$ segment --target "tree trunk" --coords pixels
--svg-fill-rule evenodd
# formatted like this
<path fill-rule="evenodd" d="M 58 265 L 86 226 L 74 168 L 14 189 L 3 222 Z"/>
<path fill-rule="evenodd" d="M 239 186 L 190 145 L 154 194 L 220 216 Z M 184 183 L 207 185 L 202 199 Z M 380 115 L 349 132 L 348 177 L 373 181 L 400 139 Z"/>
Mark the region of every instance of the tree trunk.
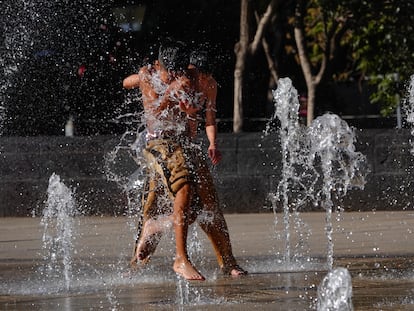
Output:
<path fill-rule="evenodd" d="M 318 74 L 315 77 L 312 73 L 312 65 L 306 50 L 305 37 L 305 27 L 303 21 L 306 9 L 306 1 L 302 0 L 299 0 L 295 12 L 295 22 L 294 33 L 295 41 L 297 46 L 300 63 L 303 72 L 307 87 L 307 125 L 310 125 L 314 118 L 314 112 L 316 93 L 316 89 L 319 84 L 326 69 L 327 61 L 327 53 L 329 53 L 329 49 L 325 48 L 325 52 L 322 59 Z M 330 43 L 328 42 L 326 45 Z"/>
<path fill-rule="evenodd" d="M 233 132 L 238 133 L 242 131 L 243 127 L 243 104 L 244 82 L 245 66 L 248 56 L 255 54 L 258 49 L 258 46 L 262 43 L 265 49 L 267 44 L 263 41 L 265 28 L 271 20 L 275 12 L 279 0 L 271 0 L 264 14 L 259 20 L 257 15 L 257 28 L 253 39 L 250 43 L 249 26 L 249 18 L 250 4 L 251 0 L 241 0 L 240 31 L 240 40 L 235 46 L 236 62 L 234 74 L 234 102 L 233 125 Z M 269 68 L 274 79 L 277 81 L 278 77 L 274 64 L 269 64 Z"/>
<path fill-rule="evenodd" d="M 313 76 L 311 70 L 311 66 L 310 62 L 306 53 L 304 42 L 303 28 L 298 24 L 295 26 L 294 33 L 295 39 L 298 50 L 299 59 L 303 74 L 306 82 L 307 90 L 307 125 L 309 126 L 312 121 L 314 117 L 315 95 L 316 86 L 314 82 Z"/>
<path fill-rule="evenodd" d="M 314 119 L 315 97 L 316 99 L 316 85 L 312 83 L 313 84 L 309 85 L 307 83 L 307 91 L 308 89 L 307 98 L 307 126 L 309 126 L 312 122 Z"/>
<path fill-rule="evenodd" d="M 233 122 L 233 132 L 238 133 L 242 131 L 243 125 L 243 79 L 245 56 L 237 53 L 237 58 L 236 65 L 234 73 L 234 101 Z"/>
<path fill-rule="evenodd" d="M 240 30 L 240 40 L 235 46 L 236 62 L 234 74 L 234 101 L 233 124 L 233 132 L 238 133 L 242 131 L 243 127 L 243 87 L 245 66 L 249 44 L 249 24 L 248 20 L 249 0 L 241 0 Z"/>

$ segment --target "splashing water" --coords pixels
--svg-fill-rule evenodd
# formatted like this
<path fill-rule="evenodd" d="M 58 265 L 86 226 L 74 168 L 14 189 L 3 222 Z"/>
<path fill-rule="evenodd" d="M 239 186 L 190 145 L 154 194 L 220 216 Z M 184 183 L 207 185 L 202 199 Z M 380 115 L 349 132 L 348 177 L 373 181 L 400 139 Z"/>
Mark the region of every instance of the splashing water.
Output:
<path fill-rule="evenodd" d="M 41 223 L 44 228 L 43 239 L 43 248 L 46 252 L 44 258 L 48 264 L 44 272 L 47 278 L 59 278 L 63 275 L 66 289 L 69 290 L 71 282 L 72 272 L 72 265 L 73 237 L 74 232 L 73 227 L 73 217 L 76 213 L 76 206 L 73 192 L 61 181 L 59 176 L 53 173 L 49 179 L 48 196 Z"/>
<path fill-rule="evenodd" d="M 317 311 L 353 311 L 352 296 L 352 283 L 351 276 L 348 270 L 344 268 L 336 268 L 328 273 L 322 281 L 318 289 L 317 296 L 318 294 L 317 307 Z"/>
<path fill-rule="evenodd" d="M 144 184 L 144 178 L 146 165 L 142 153 L 142 149 L 144 146 L 145 131 L 140 133 L 133 131 L 126 131 L 122 136 L 118 144 L 109 152 L 105 155 L 105 172 L 107 180 L 115 182 L 127 195 L 128 201 L 128 215 L 140 212 L 139 195 L 143 191 Z M 137 164 L 136 170 L 131 174 L 130 167 L 125 167 L 124 163 L 130 161 L 132 158 Z"/>
<path fill-rule="evenodd" d="M 0 106 L 0 135 L 2 134 L 3 124 L 4 121 L 6 116 L 6 111 L 4 107 L 2 106 Z"/>
<path fill-rule="evenodd" d="M 0 103 L 5 104 L 7 101 L 7 92 L 13 85 L 13 78 L 19 71 L 21 64 L 27 59 L 30 47 L 33 45 L 32 34 L 34 30 L 30 27 L 33 10 L 33 5 L 24 1 L 18 1 L 20 0 L 14 2 L 14 6 L 2 6 L 6 10 L 1 14 L 4 16 L 11 14 L 20 18 L 7 19 L 7 21 L 1 24 L 4 38 L 3 42 L 4 46 L 0 51 L 0 68 L 2 68 L 2 73 L 0 76 Z M 0 133 L 3 126 L 3 123 L 6 116 L 6 106 L 0 106 Z"/>
<path fill-rule="evenodd" d="M 202 294 L 202 288 L 199 288 L 190 286 L 190 282 L 184 279 L 180 276 L 177 276 L 177 295 L 177 303 L 180 309 L 180 310 L 184 310 L 184 306 L 189 305 L 196 305 L 201 302 Z M 202 258 L 201 254 L 202 248 L 201 242 L 198 238 L 198 233 L 196 229 L 196 226 L 192 225 L 191 228 L 191 238 L 189 242 L 188 248 L 189 252 L 189 256 L 192 262 L 194 262 L 196 258 Z"/>
<path fill-rule="evenodd" d="M 411 134 L 414 138 L 414 76 L 413 74 L 410 78 L 410 82 L 408 86 L 408 92 L 406 100 L 404 105 L 406 116 L 407 123 L 410 125 L 411 129 Z M 412 147 L 411 152 L 414 156 L 414 143 L 411 139 L 411 145 Z"/>
<path fill-rule="evenodd" d="M 114 109 L 106 109 L 104 103 L 115 92 L 111 92 L 112 69 L 120 68 L 121 62 L 111 62 L 109 55 L 119 54 L 119 49 L 114 43 L 116 32 L 110 11 L 113 1 L 95 1 L 89 0 L 55 1 L 17 0 L 1 2 L 2 17 L 0 23 L 0 103 L 4 106 L 7 117 L 4 122 L 3 133 L 10 135 L 60 135 L 65 122 L 70 114 L 78 122 L 99 122 L 104 125 L 113 115 Z M 82 128 L 85 133 L 103 131 L 100 126 L 90 131 L 87 124 L 79 128 L 79 134 Z M 88 68 L 86 75 L 80 74 L 78 68 Z M 89 77 L 95 74 L 92 83 Z M 107 97 L 102 96 L 107 91 Z M 95 109 L 99 105 L 100 109 Z"/>
<path fill-rule="evenodd" d="M 191 135 L 187 116 L 179 108 L 178 102 L 191 102 L 197 104 L 201 97 L 199 93 L 193 94 L 188 94 L 184 92 L 178 92 L 167 95 L 172 104 L 156 115 L 152 112 L 145 111 L 141 114 L 133 116 L 138 129 L 143 131 L 128 131 L 121 138 L 120 142 L 106 157 L 106 167 L 107 179 L 116 182 L 124 191 L 127 195 L 129 204 L 133 202 L 134 208 L 129 207 L 129 215 L 138 218 L 138 231 L 135 236 L 135 241 L 140 236 L 143 218 L 142 197 L 146 195 L 146 179 L 151 180 L 153 171 L 147 168 L 147 163 L 143 153 L 148 139 L 158 139 L 164 136 L 172 136 L 180 138 L 181 144 L 192 151 L 198 150 L 202 147 L 186 138 Z M 201 302 L 202 291 L 195 287 L 190 286 L 189 282 L 178 277 L 176 285 L 176 302 L 181 309 L 188 305 L 197 304 Z M 158 71 L 152 70 L 152 65 L 148 65 L 148 77 L 151 81 L 153 88 L 160 96 L 150 104 L 155 108 L 160 105 L 168 86 L 162 81 Z M 173 202 L 166 191 L 156 191 L 156 208 L 166 213 L 172 212 Z M 193 258 L 200 258 L 201 244 L 194 226 L 189 235 L 189 256 Z M 134 174 L 129 175 L 128 171 L 120 171 L 120 164 L 125 156 L 132 158 L 138 167 Z M 199 221 L 206 222 L 212 221 L 213 216 L 208 213 L 202 213 Z M 136 101 L 143 101 L 141 97 Z M 157 185 L 158 188 L 164 185 Z M 170 223 L 167 229 L 171 227 Z"/>
<path fill-rule="evenodd" d="M 280 122 L 279 134 L 281 143 L 282 163 L 281 179 L 278 185 L 276 195 L 273 195 L 273 207 L 275 215 L 276 213 L 276 201 L 281 201 L 283 205 L 284 236 L 285 240 L 285 261 L 290 263 L 291 255 L 290 228 L 291 208 L 294 212 L 293 215 L 298 222 L 299 213 L 297 213 L 298 209 L 304 202 L 299 200 L 299 197 L 295 198 L 289 197 L 289 189 L 293 188 L 295 184 L 300 183 L 300 179 L 296 178 L 299 174 L 297 171 L 298 165 L 303 159 L 301 144 L 301 139 L 303 132 L 298 120 L 298 115 L 299 103 L 296 89 L 293 86 L 290 79 L 287 78 L 279 80 L 278 88 L 273 93 L 275 103 L 275 112 L 273 119 L 278 118 Z M 265 131 L 268 133 L 270 129 L 269 126 Z"/>
<path fill-rule="evenodd" d="M 35 30 L 32 26 L 33 22 L 37 15 L 35 11 L 34 4 L 27 1 L 18 0 L 13 2 L 13 5 L 5 6 L 1 7 L 4 9 L 3 16 L 14 15 L 19 17 L 17 18 L 8 18 L 2 25 L 2 30 L 4 37 L 4 49 L 2 49 L 0 60 L 0 65 L 3 70 L 3 77 L 8 83 L 9 81 L 10 76 L 18 72 L 20 66 L 27 57 L 31 47 L 33 44 L 33 34 Z M 0 87 L 3 95 L 4 88 L 11 86 L 7 83 L 1 83 Z"/>
<path fill-rule="evenodd" d="M 355 151 L 354 143 L 355 137 L 353 130 L 344 121 L 334 114 L 326 114 L 314 120 L 310 126 L 305 129 L 299 125 L 298 118 L 299 103 L 296 89 L 293 87 L 290 78 L 279 79 L 278 89 L 273 92 L 275 103 L 275 115 L 280 121 L 280 135 L 282 155 L 282 172 L 276 195 L 274 199 L 282 202 L 284 214 L 285 248 L 285 260 L 289 261 L 291 256 L 290 241 L 290 225 L 291 209 L 294 216 L 298 218 L 298 209 L 311 201 L 315 206 L 321 205 L 326 211 L 326 233 L 328 241 L 328 249 L 327 260 L 328 268 L 332 270 L 333 258 L 332 225 L 333 194 L 338 198 L 344 196 L 349 189 L 356 188 L 363 189 L 365 184 L 365 177 L 368 172 L 366 165 L 366 157 L 359 152 Z"/>
<path fill-rule="evenodd" d="M 337 116 L 332 114 L 326 114 L 314 120 L 308 130 L 307 136 L 310 141 L 309 159 L 308 163 L 314 169 L 315 183 L 321 180 L 321 188 L 312 187 L 316 190 L 311 194 L 315 204 L 320 204 L 326 211 L 326 233 L 328 241 L 328 268 L 332 269 L 333 264 L 332 219 L 333 202 L 332 195 L 334 193 L 338 196 L 343 196 L 347 194 L 348 189 L 357 188 L 363 189 L 365 184 L 364 167 L 367 158 L 359 152 L 356 152 L 354 145 L 355 137 L 353 132 L 346 122 L 341 119 Z"/>
<path fill-rule="evenodd" d="M 188 120 L 184 114 L 180 112 L 178 103 L 170 106 L 172 107 L 163 109 L 159 114 L 149 113 L 145 110 L 140 113 L 122 115 L 117 118 L 116 123 L 124 123 L 127 118 L 129 123 L 134 123 L 134 129 L 126 131 L 122 136 L 119 142 L 112 151 L 107 154 L 105 161 L 105 170 L 107 179 L 116 182 L 123 191 L 127 194 L 128 202 L 128 215 L 135 215 L 142 212 L 141 197 L 144 193 L 144 189 L 147 170 L 147 164 L 142 152 L 145 147 L 147 139 L 162 137 L 164 133 L 179 137 L 188 135 Z M 161 78 L 159 71 L 150 64 L 147 67 L 146 78 L 151 81 L 151 84 L 154 90 L 159 96 L 150 104 L 155 108 L 159 107 L 166 91 L 169 86 Z M 126 158 L 133 159 L 137 165 L 137 170 L 133 173 L 124 169 L 122 163 Z M 188 94 L 184 93 L 175 94 L 168 94 L 171 102 L 179 102 L 180 98 Z M 142 94 L 129 99 L 132 102 L 143 102 Z M 191 99 L 186 97 L 187 102 Z"/>

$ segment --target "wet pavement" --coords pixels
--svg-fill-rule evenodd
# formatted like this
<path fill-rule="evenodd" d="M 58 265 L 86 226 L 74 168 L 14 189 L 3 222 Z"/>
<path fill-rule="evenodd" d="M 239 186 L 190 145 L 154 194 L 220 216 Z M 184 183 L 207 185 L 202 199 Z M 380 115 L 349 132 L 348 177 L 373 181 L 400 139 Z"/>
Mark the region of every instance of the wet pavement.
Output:
<path fill-rule="evenodd" d="M 174 244 L 172 234 L 165 236 L 147 268 L 132 272 L 127 265 L 132 252 L 135 220 L 127 217 L 77 217 L 73 223 L 73 247 L 70 264 L 70 280 L 64 278 L 59 264 L 52 269 L 44 256 L 42 237 L 44 228 L 38 218 L 0 218 L 0 310 L 217 310 L 316 310 L 317 288 L 327 273 L 326 263 L 327 243 L 324 231 L 325 213 L 301 213 L 299 219 L 292 219 L 290 247 L 291 259 L 285 259 L 286 245 L 282 215 L 275 216 L 271 213 L 257 214 L 226 214 L 235 255 L 241 265 L 249 271 L 248 277 L 234 278 L 221 275 L 218 269 L 209 243 L 203 234 L 196 227 L 190 229 L 191 236 L 196 237 L 189 241 L 191 258 L 206 278 L 206 282 L 187 282 L 177 277 L 171 270 Z M 410 211 L 395 212 L 352 212 L 336 215 L 334 225 L 334 267 L 345 267 L 351 272 L 354 310 L 414 310 L 414 212 Z"/>

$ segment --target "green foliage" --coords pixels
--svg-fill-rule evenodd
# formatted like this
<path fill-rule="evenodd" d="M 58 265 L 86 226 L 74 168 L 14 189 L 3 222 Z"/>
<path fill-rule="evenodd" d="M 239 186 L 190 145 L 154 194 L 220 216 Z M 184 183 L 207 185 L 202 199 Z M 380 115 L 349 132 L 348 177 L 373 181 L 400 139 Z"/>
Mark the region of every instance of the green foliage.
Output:
<path fill-rule="evenodd" d="M 346 30 L 349 27 L 348 22 L 351 10 L 348 4 L 352 4 L 356 1 L 336 0 L 311 0 L 306 2 L 306 8 L 303 20 L 307 46 L 307 50 L 314 72 L 317 72 L 324 55 L 327 51 L 329 44 L 328 40 L 332 38 L 342 46 L 348 44 L 350 40 L 350 32 Z M 289 23 L 293 25 L 295 19 L 291 18 Z M 287 51 L 291 51 L 295 52 L 295 49 L 289 49 L 287 46 Z M 327 57 L 333 57 L 332 53 Z"/>
<path fill-rule="evenodd" d="M 398 75 L 394 75 L 378 76 L 370 79 L 370 83 L 376 85 L 377 91 L 372 94 L 370 98 L 373 104 L 378 104 L 382 107 L 380 111 L 383 116 L 391 115 L 395 110 L 399 103 L 397 93 L 398 95 Z"/>
<path fill-rule="evenodd" d="M 414 70 L 414 52 L 411 48 L 414 44 L 413 30 L 414 20 L 414 4 L 410 1 L 405 2 L 394 0 L 386 1 L 363 1 L 359 11 L 355 18 L 355 25 L 353 33 L 353 57 L 356 61 L 356 69 L 364 75 L 369 76 L 370 83 L 376 86 L 376 91 L 371 97 L 372 103 L 379 104 L 383 115 L 387 115 L 392 114 L 398 104 L 398 98 L 397 94 L 404 92 L 402 82 L 408 79 Z M 399 78 L 398 80 L 390 78 L 390 74 L 396 74 Z"/>
<path fill-rule="evenodd" d="M 331 65 L 335 63 L 326 79 L 347 80 L 357 76 L 369 77 L 369 83 L 375 86 L 376 91 L 371 95 L 371 103 L 380 105 L 383 116 L 393 113 L 398 104 L 398 94 L 402 95 L 404 91 L 404 83 L 414 72 L 414 35 L 414 1 L 387 0 L 308 0 L 306 4 L 306 13 L 303 20 L 306 38 L 307 52 L 313 67 L 313 72 L 317 72 L 327 47 L 328 33 L 335 39 L 329 59 Z M 285 47 L 288 52 L 296 53 L 296 48 Z M 335 59 L 338 55 L 338 50 L 343 59 Z M 395 76 L 399 76 L 398 80 L 394 79 Z M 293 24 L 293 18 L 289 21 Z"/>

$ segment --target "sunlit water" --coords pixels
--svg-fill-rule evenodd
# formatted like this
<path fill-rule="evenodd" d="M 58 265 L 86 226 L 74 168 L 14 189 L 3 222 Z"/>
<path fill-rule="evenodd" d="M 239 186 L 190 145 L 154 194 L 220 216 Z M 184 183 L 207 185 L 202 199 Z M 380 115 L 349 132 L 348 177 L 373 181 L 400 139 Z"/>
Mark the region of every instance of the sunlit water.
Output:
<path fill-rule="evenodd" d="M 46 280 L 54 279 L 58 280 L 63 278 L 66 290 L 70 289 L 72 278 L 72 263 L 73 241 L 76 237 L 76 233 L 74 230 L 74 217 L 76 214 L 76 207 L 74 195 L 71 189 L 66 186 L 60 179 L 59 175 L 53 174 L 49 177 L 48 196 L 46 204 L 41 221 L 44 228 L 43 237 L 43 248 L 45 252 L 44 259 L 47 265 L 40 272 Z"/>
<path fill-rule="evenodd" d="M 296 90 L 289 79 L 279 79 L 277 90 L 273 92 L 275 104 L 275 111 L 273 119 L 277 118 L 280 122 L 280 126 L 278 131 L 280 139 L 282 158 L 282 164 L 281 177 L 275 194 L 271 194 L 274 208 L 274 212 L 276 212 L 276 201 L 281 201 L 283 206 L 283 218 L 285 249 L 285 262 L 291 262 L 291 238 L 290 234 L 291 218 L 299 219 L 298 209 L 301 204 L 298 197 L 289 196 L 289 192 L 300 180 L 298 177 L 297 169 L 303 162 L 302 150 L 301 145 L 303 134 L 303 130 L 298 121 L 298 113 L 299 106 L 298 95 Z M 266 134 L 272 129 L 268 126 Z"/>
<path fill-rule="evenodd" d="M 4 39 L 4 48 L 1 52 L 0 63 L 0 67 L 2 71 L 0 87 L 0 103 L 6 103 L 6 90 L 11 87 L 12 79 L 14 75 L 19 73 L 20 67 L 27 58 L 33 44 L 33 34 L 35 30 L 32 26 L 32 19 L 35 18 L 35 13 L 34 4 L 23 0 L 16 0 L 13 6 L 2 6 L 2 8 L 6 10 L 2 12 L 4 17 L 13 15 L 19 18 L 6 18 L 2 28 Z M 5 109 L 5 107 L 0 108 Z"/>
<path fill-rule="evenodd" d="M 407 92 L 407 96 L 406 96 L 404 105 L 404 109 L 406 116 L 406 120 L 411 129 L 412 140 L 411 141 L 411 147 L 412 145 L 411 153 L 414 154 L 414 138 L 413 140 L 414 134 L 414 75 L 412 75 L 408 84 Z"/>
<path fill-rule="evenodd" d="M 333 230 L 332 225 L 332 214 L 334 207 L 333 194 L 337 197 L 345 196 L 348 190 L 353 189 L 363 189 L 366 183 L 365 177 L 368 172 L 366 164 L 366 158 L 361 152 L 356 152 L 354 144 L 355 138 L 354 131 L 341 119 L 337 116 L 332 114 L 326 114 L 313 121 L 307 131 L 307 136 L 309 140 L 309 148 L 308 169 L 313 171 L 315 178 L 309 194 L 315 204 L 317 204 L 326 211 L 326 233 L 328 246 L 327 249 L 327 264 L 329 269 L 332 269 L 334 256 L 332 237 Z"/>
<path fill-rule="evenodd" d="M 285 244 L 285 260 L 290 262 L 292 255 L 290 236 L 291 219 L 300 224 L 296 226 L 300 240 L 306 239 L 306 233 L 301 228 L 306 227 L 300 221 L 299 210 L 306 209 L 306 205 L 312 204 L 326 211 L 327 259 L 328 268 L 332 269 L 333 259 L 332 228 L 332 212 L 334 208 L 334 200 L 345 195 L 349 189 L 363 189 L 365 184 L 365 177 L 368 172 L 366 157 L 355 149 L 354 143 L 356 139 L 354 132 L 344 121 L 334 114 L 326 114 L 315 119 L 310 126 L 306 128 L 300 125 L 298 121 L 298 114 L 299 104 L 297 92 L 289 78 L 279 79 L 278 89 L 274 91 L 275 109 L 274 119 L 278 119 L 280 123 L 279 133 L 281 142 L 282 163 L 281 178 L 276 193 L 272 195 L 274 210 L 278 209 L 275 205 L 280 202 L 283 208 L 283 225 Z M 268 128 L 267 133 L 272 129 Z"/>
<path fill-rule="evenodd" d="M 4 39 L 4 48 L 1 49 L 0 54 L 0 67 L 2 72 L 0 75 L 0 135 L 2 132 L 3 124 L 7 114 L 7 109 L 5 105 L 7 101 L 7 92 L 13 85 L 13 77 L 19 73 L 20 67 L 27 57 L 31 46 L 33 43 L 32 38 L 33 28 L 32 30 L 30 19 L 33 12 L 32 5 L 24 1 L 15 1 L 15 6 L 16 10 L 13 10 L 11 6 L 1 6 L 6 9 L 1 15 L 6 16 L 12 14 L 20 17 L 11 19 L 7 18 L 2 26 L 2 28 Z"/>
<path fill-rule="evenodd" d="M 317 311 L 353 311 L 352 296 L 352 283 L 351 276 L 348 270 L 344 268 L 338 268 L 328 272 L 328 273 L 322 281 L 318 290 L 318 294 Z"/>
<path fill-rule="evenodd" d="M 299 104 L 297 91 L 293 86 L 290 79 L 286 78 L 279 81 L 277 90 L 273 92 L 275 103 L 275 113 L 274 118 L 278 119 L 280 124 L 279 133 L 281 143 L 282 163 L 281 178 L 275 195 L 271 194 L 273 205 L 276 212 L 276 202 L 281 202 L 283 209 L 283 225 L 285 244 L 285 262 L 290 263 L 292 256 L 290 229 L 292 219 L 300 222 L 299 210 L 310 203 L 326 211 L 325 225 L 327 242 L 327 269 L 332 271 L 333 265 L 334 247 L 332 237 L 333 232 L 332 215 L 334 208 L 334 200 L 345 195 L 349 189 L 363 189 L 365 184 L 365 177 L 368 173 L 365 155 L 355 151 L 355 133 L 344 121 L 334 114 L 326 114 L 315 119 L 308 128 L 302 127 L 298 121 L 298 114 Z M 331 296 L 334 289 L 325 287 L 338 283 L 346 282 L 347 289 L 352 297 L 352 286 L 350 280 L 343 280 L 339 277 L 344 273 L 338 273 L 329 272 L 320 289 L 320 294 L 318 298 L 319 310 L 352 310 L 352 304 L 345 301 L 341 294 Z M 303 229 L 304 225 L 294 227 L 299 237 L 299 245 L 305 244 L 306 234 Z M 335 305 L 348 305 L 348 308 L 334 309 Z M 326 296 L 330 296 L 329 301 L 320 299 Z M 275 213 L 275 217 L 279 216 Z"/>

